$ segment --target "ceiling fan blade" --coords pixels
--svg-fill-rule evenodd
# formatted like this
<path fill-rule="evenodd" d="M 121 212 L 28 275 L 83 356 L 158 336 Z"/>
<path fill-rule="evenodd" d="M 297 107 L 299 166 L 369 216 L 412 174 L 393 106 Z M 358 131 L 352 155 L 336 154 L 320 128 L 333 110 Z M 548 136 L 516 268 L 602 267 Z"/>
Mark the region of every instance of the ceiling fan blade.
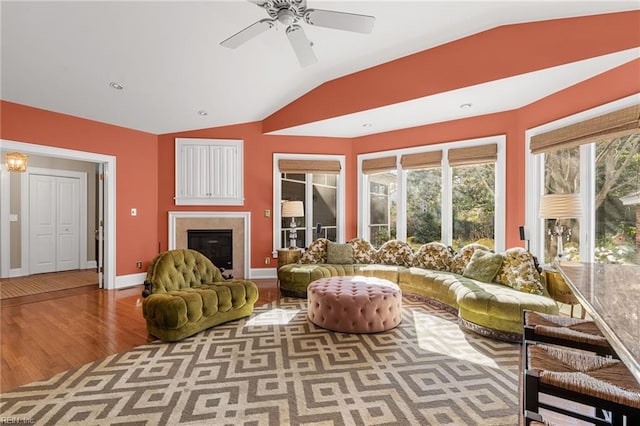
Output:
<path fill-rule="evenodd" d="M 273 28 L 275 25 L 274 21 L 270 19 L 264 19 L 257 22 L 242 30 L 221 42 L 221 45 L 229 48 L 234 49 L 238 47 L 244 43 L 260 34 L 269 29 Z"/>
<path fill-rule="evenodd" d="M 317 59 L 314 53 L 309 40 L 308 40 L 304 31 L 299 25 L 292 25 L 287 28 L 286 33 L 301 66 L 305 67 L 317 62 Z"/>
<path fill-rule="evenodd" d="M 376 18 L 372 16 L 318 9 L 308 9 L 304 16 L 304 20 L 309 24 L 317 26 L 367 34 L 372 32 L 375 19 Z"/>

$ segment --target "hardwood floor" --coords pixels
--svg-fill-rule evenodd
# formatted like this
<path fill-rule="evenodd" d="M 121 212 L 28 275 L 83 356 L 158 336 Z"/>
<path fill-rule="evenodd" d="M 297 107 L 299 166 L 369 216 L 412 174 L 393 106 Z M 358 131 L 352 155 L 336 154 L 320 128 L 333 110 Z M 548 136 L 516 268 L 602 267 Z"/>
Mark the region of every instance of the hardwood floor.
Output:
<path fill-rule="evenodd" d="M 148 339 L 145 322 L 142 316 L 142 285 L 120 290 L 102 290 L 92 287 L 70 290 L 66 293 L 56 292 L 55 298 L 42 300 L 42 295 L 21 297 L 20 303 L 2 307 L 0 311 L 0 393 L 34 381 L 46 379 L 58 373 L 146 343 Z M 278 292 L 275 279 L 253 280 L 258 285 L 260 295 L 256 307 L 278 299 Z"/>

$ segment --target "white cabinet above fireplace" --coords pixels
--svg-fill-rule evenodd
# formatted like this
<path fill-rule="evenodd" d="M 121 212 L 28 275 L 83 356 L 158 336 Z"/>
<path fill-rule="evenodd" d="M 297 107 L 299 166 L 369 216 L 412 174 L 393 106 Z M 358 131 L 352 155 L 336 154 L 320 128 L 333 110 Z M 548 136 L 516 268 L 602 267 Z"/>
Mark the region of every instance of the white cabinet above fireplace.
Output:
<path fill-rule="evenodd" d="M 215 139 L 195 139 L 175 138 L 175 205 L 243 205 L 243 140 Z"/>

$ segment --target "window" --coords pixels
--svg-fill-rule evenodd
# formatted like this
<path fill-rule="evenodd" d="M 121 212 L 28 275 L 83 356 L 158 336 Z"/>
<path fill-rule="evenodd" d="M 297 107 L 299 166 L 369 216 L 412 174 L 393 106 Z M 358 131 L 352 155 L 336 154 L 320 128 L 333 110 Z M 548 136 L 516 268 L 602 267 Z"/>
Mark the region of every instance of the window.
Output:
<path fill-rule="evenodd" d="M 359 235 L 378 246 L 390 239 L 405 240 L 415 248 L 427 242 L 438 241 L 459 248 L 468 243 L 477 241 L 500 250 L 504 245 L 504 135 L 467 141 L 454 142 L 400 151 L 391 156 L 389 152 L 360 156 L 362 173 L 359 186 L 361 194 Z"/>
<path fill-rule="evenodd" d="M 362 173 L 366 174 L 368 178 L 367 181 L 368 191 L 366 199 L 368 200 L 367 211 L 368 222 L 367 231 L 365 238 L 371 242 L 375 247 L 378 247 L 388 240 L 396 238 L 397 234 L 396 220 L 397 218 L 397 184 L 398 180 L 397 167 L 397 160 L 396 156 L 388 156 L 379 158 L 367 159 L 362 162 Z"/>
<path fill-rule="evenodd" d="M 340 156 L 323 156 L 274 154 L 274 161 L 275 166 L 274 175 L 274 218 L 277 224 L 274 228 L 274 249 L 289 246 L 289 232 L 291 228 L 291 218 L 285 218 L 281 216 L 280 206 L 283 201 L 303 201 L 305 217 L 295 218 L 296 232 L 297 238 L 296 243 L 299 248 L 307 247 L 311 241 L 317 238 L 326 238 L 330 240 L 339 242 L 344 240 L 344 203 L 343 199 L 344 189 L 344 158 Z"/>
<path fill-rule="evenodd" d="M 406 177 L 406 222 L 407 242 L 413 246 L 418 246 L 425 243 L 435 241 L 442 241 L 442 150 L 434 150 L 436 151 L 420 152 L 402 155 L 400 163 Z"/>
<path fill-rule="evenodd" d="M 478 242 L 493 248 L 494 244 L 495 188 L 495 164 L 490 164 L 460 166 L 452 168 L 452 178 L 453 236 L 452 245 L 456 252 L 469 243 Z"/>
<path fill-rule="evenodd" d="M 397 173 L 395 172 L 376 173 L 369 176 L 369 214 L 370 220 L 369 227 L 369 231 L 367 239 L 376 247 L 378 247 L 388 240 L 396 238 L 397 198 L 396 200 L 397 193 L 396 189 Z"/>
<path fill-rule="evenodd" d="M 560 224 L 570 231 L 563 240 L 564 253 L 568 260 L 590 262 L 640 264 L 639 253 L 640 241 L 637 233 L 640 220 L 640 135 L 638 128 L 640 109 L 636 98 L 631 97 L 531 131 L 533 135 L 530 140 L 531 155 L 528 160 L 533 166 L 527 180 L 528 191 L 534 198 L 529 201 L 529 217 L 536 218 L 537 199 L 543 194 L 566 193 L 579 193 L 582 200 L 584 214 L 579 218 L 562 220 Z M 551 220 L 529 221 L 532 229 L 532 249 L 549 264 L 557 251 L 555 240 L 549 237 L 549 230 L 556 222 Z"/>

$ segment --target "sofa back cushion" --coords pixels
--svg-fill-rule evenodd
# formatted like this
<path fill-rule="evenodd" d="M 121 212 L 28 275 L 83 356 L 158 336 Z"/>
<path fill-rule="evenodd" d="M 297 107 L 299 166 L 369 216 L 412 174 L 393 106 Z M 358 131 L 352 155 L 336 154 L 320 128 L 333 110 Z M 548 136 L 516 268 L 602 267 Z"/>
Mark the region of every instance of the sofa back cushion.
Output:
<path fill-rule="evenodd" d="M 369 241 L 362 239 L 358 238 L 354 238 L 347 243 L 353 247 L 353 263 L 358 264 L 373 264 L 377 262 L 377 252 L 375 248 Z"/>
<path fill-rule="evenodd" d="M 161 293 L 178 290 L 211 283 L 224 281 L 220 271 L 209 259 L 202 254 L 194 250 L 188 249 L 174 249 L 158 254 L 152 261 L 147 273 L 147 280 L 152 283 L 152 293 Z"/>
<path fill-rule="evenodd" d="M 299 263 L 312 264 L 316 264 L 327 263 L 327 245 L 329 242 L 329 240 L 325 238 L 318 238 L 310 243 L 308 247 L 300 257 Z"/>
<path fill-rule="evenodd" d="M 413 252 L 410 246 L 405 242 L 397 240 L 391 240 L 386 242 L 379 248 L 377 256 L 379 263 L 388 265 L 411 266 L 413 261 Z"/>
<path fill-rule="evenodd" d="M 544 293 L 544 289 L 539 272 L 536 267 L 533 255 L 525 249 L 520 247 L 515 247 L 505 251 L 503 263 L 494 281 L 500 284 L 506 285 L 521 291 L 541 295 Z"/>
<path fill-rule="evenodd" d="M 495 253 L 483 250 L 476 250 L 473 254 L 463 273 L 463 276 L 487 283 L 491 283 L 494 279 L 502 266 L 503 260 L 503 255 L 500 253 Z"/>
<path fill-rule="evenodd" d="M 327 264 L 353 264 L 353 246 L 349 244 L 342 244 L 329 241 L 327 244 Z"/>
<path fill-rule="evenodd" d="M 472 243 L 465 246 L 453 257 L 451 265 L 451 272 L 453 272 L 462 275 L 464 272 L 471 258 L 476 250 L 481 250 L 490 251 L 490 249 L 482 244 Z"/>
<path fill-rule="evenodd" d="M 449 249 L 445 244 L 438 242 L 431 242 L 422 245 L 413 255 L 413 266 L 434 270 L 443 271 L 447 272 L 451 270 L 451 264 L 453 257 Z"/>

